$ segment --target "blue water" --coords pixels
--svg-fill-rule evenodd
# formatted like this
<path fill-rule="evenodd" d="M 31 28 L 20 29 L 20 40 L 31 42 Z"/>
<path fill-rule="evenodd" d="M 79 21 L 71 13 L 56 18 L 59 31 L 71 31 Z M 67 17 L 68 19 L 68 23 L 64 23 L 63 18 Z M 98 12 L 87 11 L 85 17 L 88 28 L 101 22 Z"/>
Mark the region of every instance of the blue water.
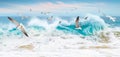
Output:
<path fill-rule="evenodd" d="M 63 24 L 59 24 L 55 27 L 57 31 L 58 30 L 61 31 L 65 33 L 69 33 L 78 35 L 89 36 L 95 34 L 95 33 L 104 29 L 107 27 L 120 27 L 120 17 L 118 16 L 114 16 L 116 19 L 116 21 L 114 22 L 111 20 L 103 16 L 102 17 L 93 15 L 89 15 L 91 16 L 86 20 L 82 19 L 80 19 L 79 25 L 80 25 L 82 29 L 75 29 L 75 24 L 73 20 L 75 20 L 76 17 L 57 17 L 58 18 L 65 21 L 69 23 L 70 24 L 67 24 L 63 22 L 61 23 Z M 0 25 L 2 25 L 0 29 L 0 35 L 9 35 L 11 34 L 16 35 L 20 35 L 23 33 L 18 29 L 16 29 L 16 27 L 9 28 L 5 26 L 8 25 L 9 27 L 9 24 L 14 24 L 10 22 L 7 18 L 7 16 L 2 17 L 1 15 L 0 20 Z M 29 25 L 27 24 L 31 21 L 32 17 L 33 16 L 29 16 L 29 17 L 22 20 L 20 16 L 11 16 L 12 18 L 21 23 L 26 27 L 24 28 L 28 28 L 26 30 L 29 34 L 29 30 L 28 29 L 38 30 L 38 31 L 42 30 L 46 30 L 46 27 L 42 25 L 42 23 L 37 24 L 39 25 Z M 37 16 L 37 17 L 40 21 L 44 21 L 43 20 L 47 22 L 48 22 L 47 18 L 49 17 L 45 17 Z M 55 22 L 58 20 L 54 21 L 51 23 L 50 24 L 56 24 L 53 22 Z M 54 18 L 55 20 L 56 18 L 56 17 Z M 49 26 L 49 22 L 48 25 Z"/>
<path fill-rule="evenodd" d="M 57 29 L 63 30 L 67 31 L 72 32 L 76 34 L 81 34 L 85 36 L 87 36 L 92 35 L 98 31 L 103 30 L 107 24 L 106 24 L 102 18 L 98 17 L 96 18 L 95 16 L 95 19 L 93 15 L 92 17 L 91 17 L 87 20 L 86 20 L 83 22 L 79 22 L 79 26 L 80 25 L 82 29 L 75 29 L 75 23 L 74 23 L 70 25 L 64 26 L 62 25 L 57 27 Z M 82 20 L 81 19 L 81 21 L 82 21 Z M 66 27 L 67 27 L 67 28 L 66 29 Z M 76 32 L 77 33 L 75 33 L 75 32 Z"/>

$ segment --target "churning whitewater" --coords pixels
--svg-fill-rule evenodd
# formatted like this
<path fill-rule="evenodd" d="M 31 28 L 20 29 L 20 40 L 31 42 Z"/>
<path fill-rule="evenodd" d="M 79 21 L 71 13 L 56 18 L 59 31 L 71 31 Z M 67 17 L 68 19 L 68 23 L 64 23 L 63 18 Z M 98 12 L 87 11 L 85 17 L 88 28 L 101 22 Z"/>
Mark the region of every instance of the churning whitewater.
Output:
<path fill-rule="evenodd" d="M 0 23 L 1 28 L 0 29 L 0 51 L 12 51 L 13 53 L 18 55 L 18 57 L 20 57 L 21 54 L 23 55 L 21 52 L 20 54 L 21 50 L 23 52 L 28 52 L 28 54 L 26 53 L 24 55 L 24 57 L 27 56 L 32 57 L 32 55 L 36 56 L 37 57 L 43 56 L 44 57 L 74 57 L 74 56 L 78 57 L 82 56 L 83 57 L 107 57 L 111 56 L 118 57 L 120 56 L 119 54 L 117 54 L 120 50 L 120 29 L 118 25 L 120 21 L 120 19 L 115 19 L 119 21 L 116 21 L 116 23 L 113 23 L 112 20 L 109 20 L 109 22 L 106 22 L 106 18 L 91 14 L 88 14 L 87 17 L 88 17 L 87 19 L 81 18 L 80 19 L 79 24 L 81 28 L 82 29 L 75 29 L 75 21 L 76 17 L 73 17 L 69 19 L 67 18 L 61 18 L 55 17 L 52 19 L 45 19 L 38 17 L 30 17 L 23 20 L 18 17 L 13 17 L 13 19 L 17 20 L 24 25 L 24 27 L 29 36 L 30 37 L 26 37 L 20 30 L 16 28 L 17 27 L 6 18 L 8 17 L 3 17 L 4 20 L 9 22 L 4 23 Z M 108 24 L 111 22 L 113 24 Z M 113 25 L 117 25 L 115 26 L 113 28 Z M 37 53 L 39 55 L 34 55 Z M 10 53 L 8 52 L 8 54 L 12 54 Z M 15 55 L 10 55 L 13 56 Z M 80 54 L 82 55 L 79 55 Z"/>

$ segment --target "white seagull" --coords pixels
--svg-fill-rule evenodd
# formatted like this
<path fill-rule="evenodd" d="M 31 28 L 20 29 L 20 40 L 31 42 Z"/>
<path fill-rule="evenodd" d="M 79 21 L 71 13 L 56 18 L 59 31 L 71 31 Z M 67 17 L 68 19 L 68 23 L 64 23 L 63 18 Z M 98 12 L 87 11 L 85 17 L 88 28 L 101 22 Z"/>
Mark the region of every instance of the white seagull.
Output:
<path fill-rule="evenodd" d="M 107 15 L 99 10 L 97 11 L 100 13 L 102 13 L 102 15 L 108 18 L 114 22 L 115 22 L 115 19 L 117 18 Z"/>
<path fill-rule="evenodd" d="M 21 24 L 15 20 L 10 17 L 8 17 L 9 20 L 17 26 L 17 28 L 18 28 L 23 32 L 25 36 L 29 37 L 22 24 Z"/>
<path fill-rule="evenodd" d="M 78 16 L 75 21 L 76 30 L 77 29 L 81 29 L 80 25 L 79 24 L 79 16 Z"/>
<path fill-rule="evenodd" d="M 114 22 L 115 22 L 115 19 L 117 18 L 110 16 L 105 16 L 108 18 Z"/>

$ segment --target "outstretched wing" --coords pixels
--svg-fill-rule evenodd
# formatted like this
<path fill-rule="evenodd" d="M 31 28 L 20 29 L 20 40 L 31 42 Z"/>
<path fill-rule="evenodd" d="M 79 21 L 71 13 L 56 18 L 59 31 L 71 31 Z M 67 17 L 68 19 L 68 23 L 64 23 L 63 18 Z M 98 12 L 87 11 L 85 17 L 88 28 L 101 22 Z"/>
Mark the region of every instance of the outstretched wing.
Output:
<path fill-rule="evenodd" d="M 22 25 L 20 28 L 20 30 L 28 37 L 29 37 L 27 33 L 23 27 Z"/>
<path fill-rule="evenodd" d="M 7 18 L 18 27 L 20 26 L 20 30 L 28 37 L 29 37 L 22 25 L 19 24 L 21 23 L 19 23 L 15 20 L 9 17 Z"/>
<path fill-rule="evenodd" d="M 76 22 L 76 28 L 79 28 L 79 15 L 76 19 L 75 24 Z"/>
<path fill-rule="evenodd" d="M 19 24 L 21 23 L 19 23 L 15 20 L 10 17 L 8 17 L 9 20 L 17 26 L 21 25 Z"/>
<path fill-rule="evenodd" d="M 84 19 L 88 19 L 88 15 L 87 17 L 84 17 Z"/>

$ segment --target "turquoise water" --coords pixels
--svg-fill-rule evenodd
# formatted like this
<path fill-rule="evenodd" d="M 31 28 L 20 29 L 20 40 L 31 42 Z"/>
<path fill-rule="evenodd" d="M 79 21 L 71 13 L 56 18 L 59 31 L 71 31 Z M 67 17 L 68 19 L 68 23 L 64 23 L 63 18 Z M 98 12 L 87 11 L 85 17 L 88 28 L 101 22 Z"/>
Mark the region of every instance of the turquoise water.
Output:
<path fill-rule="evenodd" d="M 75 29 L 75 23 L 69 25 L 63 26 L 62 25 L 57 27 L 57 29 L 62 30 L 64 30 L 72 32 L 76 34 L 81 34 L 85 36 L 87 36 L 92 35 L 98 31 L 102 30 L 106 27 L 104 26 L 108 26 L 107 25 L 102 18 L 101 18 L 97 16 L 98 17 L 90 16 L 89 19 L 82 22 L 82 19 L 80 23 L 79 21 L 79 25 L 80 25 L 82 29 Z"/>
<path fill-rule="evenodd" d="M 40 17 L 36 16 L 38 17 L 33 17 L 31 16 L 22 20 L 21 17 L 17 16 L 19 17 L 12 17 L 12 18 L 21 23 L 24 25 L 25 29 L 29 35 L 29 30 L 45 31 L 46 33 L 46 30 L 53 30 L 53 29 L 61 31 L 65 33 L 68 33 L 78 35 L 88 36 L 93 35 L 98 32 L 105 29 L 106 27 L 108 28 L 115 27 L 119 27 L 120 25 L 119 26 L 120 21 L 119 17 L 116 17 L 116 20 L 118 21 L 113 22 L 113 21 L 104 17 L 102 17 L 94 15 L 89 15 L 87 20 L 81 19 L 80 20 L 79 25 L 80 25 L 82 29 L 75 29 L 75 23 L 74 21 L 76 17 L 64 17 L 66 18 L 60 17 L 54 17 L 54 20 L 53 18 L 52 23 L 49 23 L 47 19 L 47 17 Z M 23 33 L 18 29 L 15 28 L 17 27 L 6 18 L 8 17 L 1 17 L 0 21 L 0 25 L 2 25 L 0 29 L 0 33 L 1 37 L 3 35 L 21 35 L 22 37 Z M 60 24 L 58 24 L 59 21 L 63 22 Z"/>

